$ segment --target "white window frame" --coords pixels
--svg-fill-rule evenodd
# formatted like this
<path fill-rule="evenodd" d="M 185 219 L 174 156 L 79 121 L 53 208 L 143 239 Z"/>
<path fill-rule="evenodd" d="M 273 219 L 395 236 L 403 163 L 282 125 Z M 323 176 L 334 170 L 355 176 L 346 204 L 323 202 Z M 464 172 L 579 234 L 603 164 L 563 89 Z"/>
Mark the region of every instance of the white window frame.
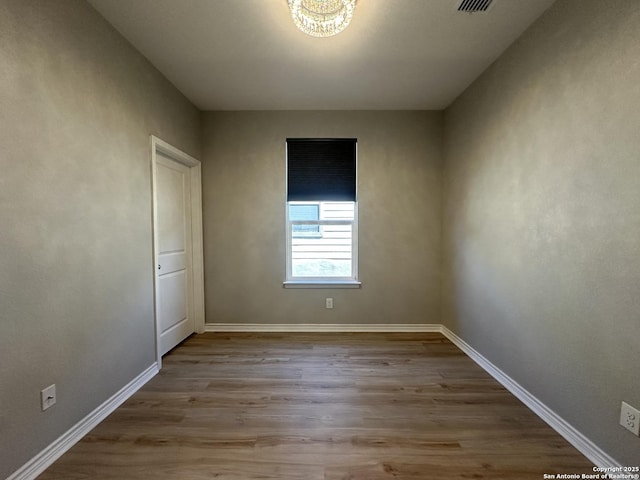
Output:
<path fill-rule="evenodd" d="M 292 221 L 289 217 L 289 204 L 308 204 L 339 203 L 341 202 L 323 201 L 292 201 L 290 202 L 285 202 L 286 218 L 286 279 L 284 283 L 284 288 L 359 288 L 361 283 L 358 279 L 358 202 L 354 200 L 354 213 L 353 220 L 324 220 L 320 217 L 318 221 Z M 351 277 L 322 276 L 320 277 L 300 276 L 296 277 L 292 275 L 292 245 L 293 241 L 292 226 L 295 224 L 306 224 L 319 225 L 321 230 L 323 225 L 352 225 L 351 264 Z"/>

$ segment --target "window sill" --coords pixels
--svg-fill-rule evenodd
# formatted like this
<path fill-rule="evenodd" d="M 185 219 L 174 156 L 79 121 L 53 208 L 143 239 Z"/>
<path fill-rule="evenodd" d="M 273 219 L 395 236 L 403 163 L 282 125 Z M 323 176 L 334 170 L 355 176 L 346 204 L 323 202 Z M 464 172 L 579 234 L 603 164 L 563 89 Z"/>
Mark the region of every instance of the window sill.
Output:
<path fill-rule="evenodd" d="M 283 288 L 303 288 L 334 289 L 357 288 L 361 288 L 361 282 L 357 281 L 302 281 L 296 280 L 298 281 L 287 281 L 283 282 Z"/>

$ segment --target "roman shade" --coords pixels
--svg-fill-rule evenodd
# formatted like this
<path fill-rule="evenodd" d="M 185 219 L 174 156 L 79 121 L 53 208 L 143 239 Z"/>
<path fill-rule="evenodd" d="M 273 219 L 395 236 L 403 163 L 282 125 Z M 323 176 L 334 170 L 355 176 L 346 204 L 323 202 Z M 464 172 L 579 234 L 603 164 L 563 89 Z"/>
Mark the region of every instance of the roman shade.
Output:
<path fill-rule="evenodd" d="M 356 151 L 357 139 L 352 138 L 340 139 L 301 139 L 287 138 L 287 201 L 356 201 Z"/>

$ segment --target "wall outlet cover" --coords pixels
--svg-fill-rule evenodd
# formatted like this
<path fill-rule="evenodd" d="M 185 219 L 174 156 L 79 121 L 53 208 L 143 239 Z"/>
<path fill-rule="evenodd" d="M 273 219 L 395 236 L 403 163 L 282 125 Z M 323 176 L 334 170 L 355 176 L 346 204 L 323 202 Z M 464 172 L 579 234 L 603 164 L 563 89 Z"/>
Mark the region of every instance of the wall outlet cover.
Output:
<path fill-rule="evenodd" d="M 640 435 L 640 411 L 623 401 L 621 406 L 620 425 L 627 429 L 636 435 Z"/>

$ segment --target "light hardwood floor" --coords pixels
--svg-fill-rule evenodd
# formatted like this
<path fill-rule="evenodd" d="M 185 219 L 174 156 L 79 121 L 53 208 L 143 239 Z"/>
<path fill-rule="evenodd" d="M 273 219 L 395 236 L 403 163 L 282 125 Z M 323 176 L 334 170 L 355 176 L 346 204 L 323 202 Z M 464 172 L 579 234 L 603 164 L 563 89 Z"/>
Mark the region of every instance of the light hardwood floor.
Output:
<path fill-rule="evenodd" d="M 185 480 L 218 479 L 228 480 L 273 479 L 335 480 L 422 479 L 542 479 L 544 473 L 592 473 L 592 464 L 444 337 L 439 334 L 206 334 L 192 337 L 166 356 L 160 373 L 38 478 L 42 480 L 59 479 L 181 479 Z"/>

